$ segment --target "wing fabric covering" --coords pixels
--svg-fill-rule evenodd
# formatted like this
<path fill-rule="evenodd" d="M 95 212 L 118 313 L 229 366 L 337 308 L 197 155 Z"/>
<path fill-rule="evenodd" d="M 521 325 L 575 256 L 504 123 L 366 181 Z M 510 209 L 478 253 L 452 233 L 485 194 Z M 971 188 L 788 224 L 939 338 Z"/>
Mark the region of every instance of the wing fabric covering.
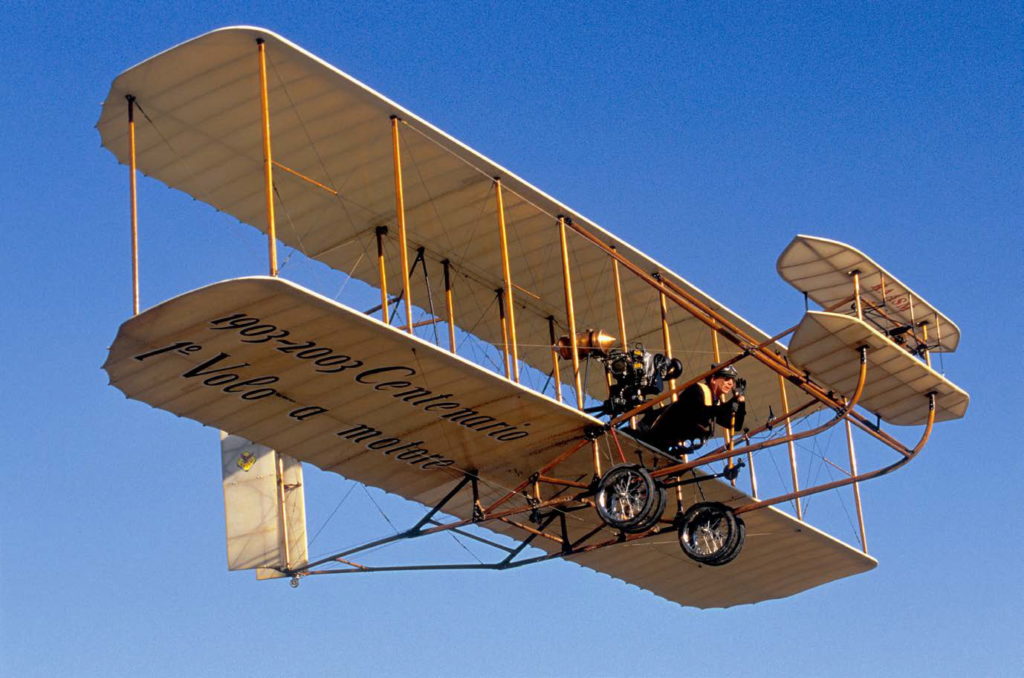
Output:
<path fill-rule="evenodd" d="M 794 334 L 790 347 L 790 359 L 809 372 L 820 382 L 840 392 L 849 392 L 856 387 L 858 367 L 850 358 L 860 346 L 867 346 L 869 363 L 866 384 L 859 405 L 895 425 L 924 425 L 928 416 L 927 394 L 936 393 L 936 421 L 947 421 L 963 417 L 969 402 L 969 395 L 862 320 L 842 314 L 811 311 L 805 317 Z"/>
<path fill-rule="evenodd" d="M 315 259 L 377 287 L 375 228 L 387 225 L 388 289 L 394 294 L 400 290 L 390 116 L 399 116 L 410 255 L 420 247 L 433 281 L 433 308 L 445 308 L 440 293 L 441 261 L 451 262 L 457 324 L 496 346 L 503 342 L 495 304 L 495 290 L 503 287 L 494 177 L 501 177 L 506 215 L 520 359 L 546 374 L 550 369 L 549 316 L 560 334 L 567 331 L 557 217 L 564 214 L 594 233 L 646 272 L 656 272 L 713 307 L 760 341 L 769 336 L 657 262 L 417 116 L 283 38 L 261 28 L 239 27 L 217 30 L 175 47 L 126 71 L 114 81 L 97 124 L 103 144 L 123 162 L 128 162 L 125 95 L 133 95 L 146 116 L 137 116 L 138 162 L 141 171 L 265 232 L 266 226 L 256 38 L 266 40 L 274 161 L 326 186 L 321 188 L 278 167 L 275 172 L 279 240 Z M 611 260 L 591 243 L 570 232 L 569 242 L 578 330 L 594 327 L 618 336 Z M 621 275 L 628 343 L 642 342 L 652 351 L 664 351 L 657 291 L 627 271 Z M 673 354 L 685 363 L 684 377 L 703 372 L 711 361 L 711 331 L 703 322 L 670 303 L 668 318 Z M 777 374 L 751 359 L 738 366 L 749 384 L 750 422 L 765 422 L 770 411 L 783 412 Z M 584 390 L 601 401 L 607 396 L 602 370 L 589 370 Z M 421 310 L 429 307 L 427 286 L 420 274 L 412 276 L 412 301 Z M 722 341 L 723 360 L 739 350 Z M 802 401 L 796 388 L 788 385 L 790 403 Z M 786 347 L 776 343 L 771 347 L 783 354 Z"/>
<path fill-rule="evenodd" d="M 131 398 L 233 433 L 297 459 L 431 507 L 468 471 L 481 477 L 481 502 L 490 504 L 577 440 L 584 426 L 600 422 L 408 334 L 279 278 L 241 278 L 214 284 L 169 300 L 123 323 L 104 366 L 114 385 Z M 772 508 L 747 513 L 748 537 L 742 556 L 724 568 L 702 568 L 682 554 L 673 534 L 599 549 L 570 558 L 579 564 L 636 585 L 677 603 L 700 607 L 722 607 L 782 597 L 875 567 L 874 559 Z M 751 499 L 727 485 L 711 480 L 702 484 L 704 496 L 737 506 Z M 558 467 L 559 476 L 587 481 L 593 470 L 585 453 Z M 570 535 L 576 539 L 600 524 L 592 510 L 568 514 Z M 459 518 L 469 518 L 473 507 L 466 492 L 444 509 Z M 487 528 L 519 539 L 525 535 L 519 528 L 492 520 Z M 532 543 L 551 554 L 560 551 L 556 542 L 538 539 Z"/>
<path fill-rule="evenodd" d="M 777 269 L 781 277 L 825 309 L 853 313 L 851 272 L 859 271 L 861 294 L 870 300 L 887 315 L 897 322 L 916 326 L 923 322 L 928 323 L 930 351 L 953 352 L 959 343 L 960 330 L 954 323 L 898 279 L 862 252 L 844 243 L 813 236 L 797 235 L 778 258 Z"/>

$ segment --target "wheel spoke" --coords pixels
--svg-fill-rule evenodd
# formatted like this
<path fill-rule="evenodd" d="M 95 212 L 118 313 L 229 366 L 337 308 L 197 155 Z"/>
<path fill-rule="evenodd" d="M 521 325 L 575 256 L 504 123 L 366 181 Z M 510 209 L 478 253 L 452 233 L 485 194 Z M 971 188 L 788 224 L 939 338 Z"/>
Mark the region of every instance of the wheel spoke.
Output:
<path fill-rule="evenodd" d="M 699 562 L 713 566 L 724 565 L 734 559 L 742 546 L 744 527 L 729 507 L 717 502 L 703 502 L 690 507 L 684 514 L 679 525 L 679 542 L 684 552 L 690 557 Z"/>
<path fill-rule="evenodd" d="M 595 503 L 599 515 L 604 522 L 615 528 L 627 531 L 641 531 L 650 527 L 660 516 L 663 506 L 664 493 L 643 467 L 635 465 L 619 465 L 606 472 L 599 483 Z"/>

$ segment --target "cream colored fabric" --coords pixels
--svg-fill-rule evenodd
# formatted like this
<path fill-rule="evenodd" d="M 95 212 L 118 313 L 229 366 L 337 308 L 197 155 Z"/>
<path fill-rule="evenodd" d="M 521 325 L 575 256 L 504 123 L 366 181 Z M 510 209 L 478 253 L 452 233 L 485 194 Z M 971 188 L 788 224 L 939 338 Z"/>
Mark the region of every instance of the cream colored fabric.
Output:
<path fill-rule="evenodd" d="M 377 287 L 375 228 L 387 225 L 388 289 L 394 296 L 400 289 L 390 115 L 399 115 L 410 261 L 422 246 L 432 282 L 433 308 L 443 315 L 441 261 L 452 264 L 456 324 L 498 347 L 502 342 L 495 290 L 503 287 L 493 177 L 502 177 L 520 359 L 545 374 L 552 370 L 548 317 L 554 318 L 557 335 L 568 333 L 557 218 L 564 214 L 593 232 L 646 272 L 657 271 L 730 319 L 760 342 L 768 336 L 655 260 L 393 102 L 279 36 L 260 28 L 236 27 L 215 31 L 174 47 L 126 71 L 113 82 L 97 125 L 103 143 L 122 163 L 128 160 L 125 95 L 135 96 L 144 114 L 137 114 L 138 165 L 143 172 L 265 232 L 266 226 L 256 38 L 266 40 L 274 160 L 331 188 L 337 196 L 278 168 L 274 169 L 279 240 L 330 266 Z M 572 232 L 568 237 L 578 332 L 592 327 L 619 336 L 610 258 Z M 664 351 L 657 291 L 630 273 L 621 270 L 628 343 L 642 342 L 651 351 Z M 673 354 L 684 362 L 684 379 L 707 370 L 711 362 L 711 329 L 671 302 L 668 315 Z M 759 424 L 783 410 L 776 374 L 750 358 L 736 365 L 748 382 L 748 423 Z M 600 401 L 608 395 L 601 366 L 584 366 L 585 390 Z M 429 308 L 423 277 L 419 271 L 412 278 L 412 300 L 418 308 Z M 720 342 L 723 360 L 739 351 L 725 339 Z M 790 404 L 806 400 L 794 386 L 788 386 Z M 690 226 L 682 219 L 675 237 L 685 239 Z M 568 362 L 562 363 L 563 383 L 572 383 Z M 785 347 L 776 343 L 770 347 L 784 355 Z"/>
<path fill-rule="evenodd" d="M 479 475 L 481 502 L 488 506 L 581 438 L 583 427 L 600 422 L 405 333 L 281 279 L 245 278 L 218 283 L 169 300 L 123 323 L 104 366 L 113 384 L 131 398 L 239 435 L 315 466 L 430 506 L 439 501 L 465 472 Z M 632 544 L 619 544 L 571 557 L 572 561 L 649 590 L 671 601 L 699 607 L 722 607 L 786 596 L 875 567 L 871 558 L 771 507 L 744 514 L 748 529 L 745 549 L 735 561 L 721 568 L 701 567 L 681 553 L 674 531 Z M 751 500 L 741 492 L 716 480 L 685 488 L 687 502 L 716 499 L 737 507 Z M 593 473 L 589 446 L 557 467 L 557 476 L 588 483 Z M 592 509 L 567 514 L 570 537 L 576 540 L 602 523 Z M 473 515 L 470 495 L 465 491 L 445 508 L 445 512 L 465 519 Z M 485 524 L 491 530 L 522 539 L 524 531 L 496 521 Z M 532 543 L 548 553 L 559 553 L 560 544 L 541 538 Z M 615 463 L 610 443 L 605 437 L 600 451 L 605 464 Z M 616 538 L 606 529 L 590 543 Z M 508 506 L 527 506 L 518 495 Z"/>
<path fill-rule="evenodd" d="M 924 425 L 928 419 L 928 393 L 936 393 L 936 422 L 963 418 L 969 402 L 968 394 L 863 321 L 847 315 L 812 311 L 807 314 L 794 334 L 789 353 L 792 362 L 809 372 L 813 379 L 849 397 L 853 395 L 858 379 L 859 368 L 858 348 L 868 346 L 868 368 L 865 388 L 859 403 L 862 408 L 877 414 L 886 422 L 897 425 Z"/>
<path fill-rule="evenodd" d="M 934 351 L 954 351 L 959 343 L 960 331 L 955 324 L 898 279 L 860 251 L 843 243 L 813 236 L 797 235 L 777 260 L 777 270 L 782 278 L 827 310 L 850 314 L 854 313 L 852 301 L 854 287 L 852 271 L 859 271 L 861 294 L 892 319 L 887 325 L 918 325 L 923 322 L 928 324 L 928 343 Z M 832 308 L 845 300 L 851 300 L 840 307 Z"/>

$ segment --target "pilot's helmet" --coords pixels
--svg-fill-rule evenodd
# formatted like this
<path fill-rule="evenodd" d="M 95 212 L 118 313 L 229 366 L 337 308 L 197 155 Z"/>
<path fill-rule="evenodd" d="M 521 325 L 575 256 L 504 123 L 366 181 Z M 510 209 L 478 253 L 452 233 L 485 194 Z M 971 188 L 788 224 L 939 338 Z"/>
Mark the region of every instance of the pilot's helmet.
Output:
<path fill-rule="evenodd" d="M 716 371 L 712 376 L 712 378 L 722 378 L 735 380 L 739 378 L 738 370 L 732 365 L 728 365 Z"/>

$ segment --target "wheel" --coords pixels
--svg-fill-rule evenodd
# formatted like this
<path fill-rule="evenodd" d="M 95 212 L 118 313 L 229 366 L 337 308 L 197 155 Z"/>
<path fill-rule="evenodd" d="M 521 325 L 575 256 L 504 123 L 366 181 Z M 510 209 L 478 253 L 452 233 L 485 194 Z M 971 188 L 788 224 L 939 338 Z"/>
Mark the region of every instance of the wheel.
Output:
<path fill-rule="evenodd" d="M 665 500 L 663 491 L 642 466 L 629 464 L 615 466 L 604 474 L 599 482 L 595 500 L 596 507 L 599 517 L 610 526 L 628 532 L 644 531 L 660 516 L 659 508 L 663 509 Z"/>
<path fill-rule="evenodd" d="M 650 529 L 654 526 L 664 513 L 667 501 L 667 495 L 663 488 L 655 481 L 657 492 L 657 498 L 656 502 L 652 503 L 651 509 L 645 517 L 635 525 L 631 527 L 628 531 L 632 533 L 637 533 L 644 532 Z"/>
<path fill-rule="evenodd" d="M 715 566 L 723 565 L 734 559 L 739 553 L 745 534 L 745 527 L 729 507 L 717 502 L 703 502 L 691 506 L 683 515 L 679 523 L 678 534 L 681 547 L 688 557 L 700 563 Z"/>
<path fill-rule="evenodd" d="M 737 539 L 735 545 L 729 550 L 722 553 L 720 557 L 716 559 L 714 563 L 708 563 L 714 566 L 721 566 L 733 561 L 738 555 L 744 544 L 746 531 L 745 524 L 739 517 L 736 517 L 737 525 Z"/>
<path fill-rule="evenodd" d="M 659 506 L 663 511 L 665 498 L 663 491 L 642 466 L 629 464 L 614 466 L 601 477 L 595 497 L 596 508 L 599 516 L 609 526 L 628 532 L 644 531 L 660 516 Z"/>

